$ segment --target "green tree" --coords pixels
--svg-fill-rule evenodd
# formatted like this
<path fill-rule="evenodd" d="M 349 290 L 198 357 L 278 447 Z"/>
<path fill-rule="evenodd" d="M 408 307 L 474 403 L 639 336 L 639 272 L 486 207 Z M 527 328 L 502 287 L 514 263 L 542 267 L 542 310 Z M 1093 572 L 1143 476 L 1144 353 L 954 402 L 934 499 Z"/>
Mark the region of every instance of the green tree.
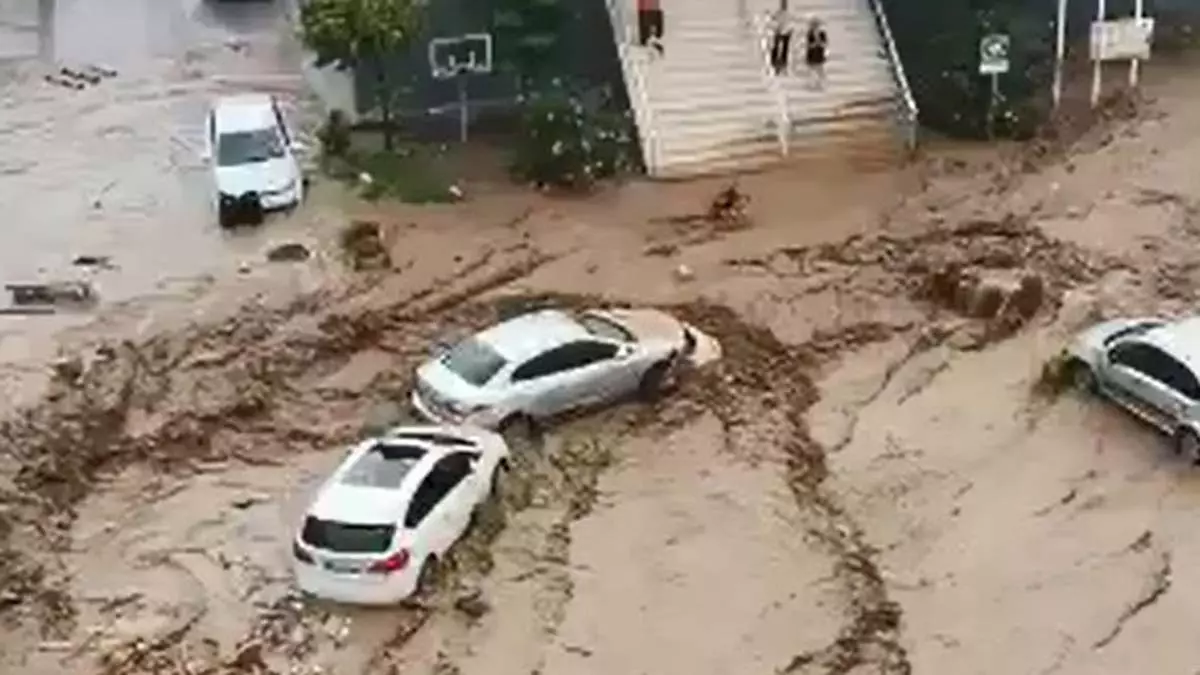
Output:
<path fill-rule="evenodd" d="M 419 0 L 306 0 L 301 6 L 300 31 L 302 42 L 315 53 L 318 66 L 332 65 L 341 69 L 352 69 L 368 74 L 372 82 L 372 108 L 379 112 L 383 128 L 385 149 L 393 149 L 394 127 L 393 122 L 394 112 L 406 83 L 393 65 L 395 57 L 408 52 L 416 39 L 422 23 L 424 3 Z"/>

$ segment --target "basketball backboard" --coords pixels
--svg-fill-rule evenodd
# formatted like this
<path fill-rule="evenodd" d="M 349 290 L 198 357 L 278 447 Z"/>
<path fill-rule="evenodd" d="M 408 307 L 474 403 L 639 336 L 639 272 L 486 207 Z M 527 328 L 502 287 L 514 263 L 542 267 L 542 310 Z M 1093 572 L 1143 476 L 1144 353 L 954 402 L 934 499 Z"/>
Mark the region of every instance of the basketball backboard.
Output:
<path fill-rule="evenodd" d="M 432 77 L 436 79 L 448 79 L 465 74 L 489 74 L 492 70 L 492 36 L 488 33 L 471 33 L 452 37 L 443 37 L 431 39 L 428 46 L 428 54 Z"/>

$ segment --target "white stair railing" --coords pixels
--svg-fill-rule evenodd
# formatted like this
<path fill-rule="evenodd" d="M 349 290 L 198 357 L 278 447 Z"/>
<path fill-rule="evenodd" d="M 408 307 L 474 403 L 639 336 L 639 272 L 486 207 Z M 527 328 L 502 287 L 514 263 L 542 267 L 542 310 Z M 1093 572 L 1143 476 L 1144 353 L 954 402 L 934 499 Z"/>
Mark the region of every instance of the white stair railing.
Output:
<path fill-rule="evenodd" d="M 877 27 L 884 42 L 885 55 L 891 67 L 892 74 L 900 93 L 900 107 L 899 114 L 905 135 L 904 141 L 907 149 L 911 152 L 915 150 L 918 142 L 919 118 L 919 111 L 913 95 L 881 0 L 867 0 L 877 23 Z"/>
<path fill-rule="evenodd" d="M 644 164 L 648 175 L 657 175 L 661 165 L 660 149 L 655 133 L 654 118 L 648 95 L 649 88 L 643 66 L 648 63 L 645 51 L 638 42 L 638 29 L 635 17 L 630 9 L 631 0 L 606 0 L 616 50 L 622 69 L 629 101 L 637 131 Z"/>

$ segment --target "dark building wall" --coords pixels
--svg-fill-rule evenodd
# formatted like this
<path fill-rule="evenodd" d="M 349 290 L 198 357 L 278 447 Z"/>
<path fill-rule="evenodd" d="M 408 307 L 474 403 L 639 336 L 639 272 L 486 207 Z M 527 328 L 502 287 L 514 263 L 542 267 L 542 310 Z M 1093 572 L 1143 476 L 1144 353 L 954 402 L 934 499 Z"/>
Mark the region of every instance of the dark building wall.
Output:
<path fill-rule="evenodd" d="M 432 77 L 428 60 L 428 41 L 436 37 L 450 37 L 467 33 L 488 31 L 492 16 L 499 3 L 495 0 L 431 0 L 422 34 L 410 52 L 392 61 L 388 66 L 408 84 L 400 108 L 404 123 L 411 128 L 432 127 L 445 131 L 457 128 L 458 85 L 453 81 L 436 80 Z M 592 88 L 609 87 L 624 101 L 624 83 L 614 44 L 610 20 L 604 0 L 574 0 L 562 37 L 564 55 L 560 74 Z M 467 80 L 474 116 L 486 124 L 489 118 L 504 117 L 506 111 L 511 111 L 517 95 L 515 80 L 507 74 L 497 72 L 487 76 L 470 76 Z M 358 72 L 360 109 L 371 106 L 369 72 Z M 429 114 L 430 109 L 446 108 L 441 114 Z"/>

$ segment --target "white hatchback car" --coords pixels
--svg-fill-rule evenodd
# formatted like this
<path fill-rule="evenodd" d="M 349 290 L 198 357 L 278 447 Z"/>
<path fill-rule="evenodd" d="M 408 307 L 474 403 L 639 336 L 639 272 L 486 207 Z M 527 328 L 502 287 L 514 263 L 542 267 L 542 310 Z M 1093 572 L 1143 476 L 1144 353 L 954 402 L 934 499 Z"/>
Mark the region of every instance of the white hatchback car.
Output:
<path fill-rule="evenodd" d="M 302 147 L 288 127 L 277 100 L 272 95 L 252 93 L 222 97 L 215 102 L 207 118 L 205 140 L 205 159 L 211 162 L 216 192 L 216 206 L 221 227 L 230 227 L 243 222 L 256 223 L 261 221 L 263 212 L 294 207 L 302 201 L 304 192 L 303 175 L 296 154 Z"/>
<path fill-rule="evenodd" d="M 299 588 L 316 596 L 351 604 L 386 605 L 403 601 L 426 583 L 425 577 L 467 529 L 477 508 L 491 497 L 507 464 L 508 450 L 501 436 L 484 430 L 439 426 L 401 427 L 356 445 L 317 493 L 292 544 L 293 569 Z"/>
<path fill-rule="evenodd" d="M 697 365 L 719 357 L 720 348 L 716 341 L 695 328 L 655 309 L 613 309 L 578 312 L 552 309 L 529 313 L 497 324 L 453 346 L 418 368 L 412 404 L 425 419 L 446 423 L 465 423 L 491 429 L 507 429 L 511 423 L 530 424 L 572 409 L 610 403 L 634 393 L 653 395 L 685 362 Z"/>

